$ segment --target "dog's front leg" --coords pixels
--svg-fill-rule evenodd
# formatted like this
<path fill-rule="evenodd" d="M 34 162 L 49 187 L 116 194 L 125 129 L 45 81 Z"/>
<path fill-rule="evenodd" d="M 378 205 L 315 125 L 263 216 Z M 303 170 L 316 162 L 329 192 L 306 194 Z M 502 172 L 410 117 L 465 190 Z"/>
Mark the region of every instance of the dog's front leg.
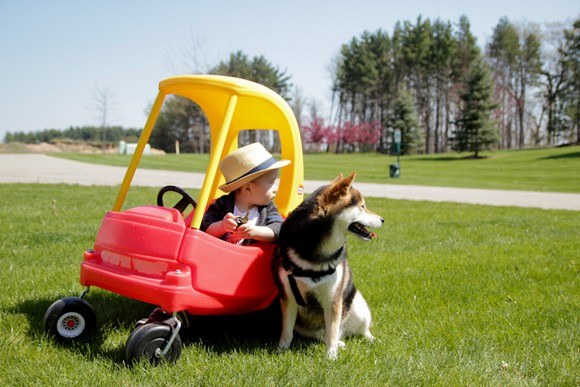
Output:
<path fill-rule="evenodd" d="M 298 305 L 293 299 L 281 297 L 280 302 L 282 314 L 282 330 L 278 346 L 278 350 L 284 350 L 289 348 L 293 338 L 293 334 L 297 316 L 298 309 Z"/>
<path fill-rule="evenodd" d="M 337 358 L 339 345 L 341 348 L 345 345 L 340 340 L 341 332 L 340 332 L 342 312 L 342 298 L 336 297 L 336 299 L 332 300 L 331 304 L 324 308 L 325 326 L 325 342 L 327 350 L 327 354 L 330 359 L 334 360 Z"/>

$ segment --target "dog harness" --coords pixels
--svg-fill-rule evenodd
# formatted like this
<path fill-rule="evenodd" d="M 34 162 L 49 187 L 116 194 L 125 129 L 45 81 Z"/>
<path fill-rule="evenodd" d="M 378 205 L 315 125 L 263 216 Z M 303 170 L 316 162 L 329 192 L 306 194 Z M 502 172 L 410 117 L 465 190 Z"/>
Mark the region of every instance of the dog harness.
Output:
<path fill-rule="evenodd" d="M 314 282 L 318 282 L 323 278 L 336 272 L 336 267 L 339 263 L 335 266 L 323 271 L 311 270 L 306 270 L 299 267 L 292 261 L 288 258 L 284 256 L 282 260 L 282 267 L 286 270 L 290 286 L 297 303 L 299 305 L 304 307 L 309 305 L 303 297 L 298 288 L 295 277 L 304 277 L 309 278 Z M 342 253 L 344 246 L 343 246 L 329 258 L 332 261 L 338 259 Z"/>

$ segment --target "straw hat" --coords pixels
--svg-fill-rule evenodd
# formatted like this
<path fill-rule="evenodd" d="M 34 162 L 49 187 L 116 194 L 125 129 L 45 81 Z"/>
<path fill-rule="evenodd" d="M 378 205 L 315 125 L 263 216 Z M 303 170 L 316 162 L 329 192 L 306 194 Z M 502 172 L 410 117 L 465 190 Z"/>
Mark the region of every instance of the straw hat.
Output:
<path fill-rule="evenodd" d="M 224 192 L 230 192 L 235 190 L 247 183 L 268 172 L 285 166 L 290 164 L 291 160 L 277 160 L 258 142 L 237 149 L 221 160 L 219 167 L 227 183 L 218 188 Z"/>

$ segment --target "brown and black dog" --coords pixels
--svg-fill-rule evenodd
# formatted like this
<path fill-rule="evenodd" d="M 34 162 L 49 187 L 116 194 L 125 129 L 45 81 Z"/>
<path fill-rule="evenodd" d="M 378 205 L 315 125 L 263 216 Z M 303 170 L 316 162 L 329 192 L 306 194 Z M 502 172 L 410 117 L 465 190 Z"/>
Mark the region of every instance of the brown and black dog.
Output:
<path fill-rule="evenodd" d="M 354 286 L 351 271 L 348 264 L 346 247 L 347 235 L 351 233 L 367 241 L 376 235 L 365 228 L 380 228 L 384 221 L 382 217 L 369 211 L 360 192 L 352 187 L 355 176 L 354 172 L 345 179 L 341 175 L 329 185 L 321 187 L 291 213 L 282 225 L 279 238 L 280 250 L 273 262 L 274 276 L 280 291 L 280 298 L 282 313 L 282 331 L 279 343 L 279 349 L 286 349 L 291 345 L 294 330 L 301 335 L 325 341 L 328 356 L 332 359 L 337 358 L 338 347 L 345 347 L 340 338 L 355 335 L 363 335 L 370 340 L 374 339 L 369 330 L 371 322 L 371 314 L 368 306 L 362 295 Z"/>

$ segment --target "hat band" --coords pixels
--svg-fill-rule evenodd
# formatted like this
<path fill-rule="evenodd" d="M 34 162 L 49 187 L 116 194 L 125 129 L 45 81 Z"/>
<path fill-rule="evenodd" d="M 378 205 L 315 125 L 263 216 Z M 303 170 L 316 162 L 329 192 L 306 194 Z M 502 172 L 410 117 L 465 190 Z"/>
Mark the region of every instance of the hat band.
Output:
<path fill-rule="evenodd" d="M 271 158 L 260 164 L 244 174 L 235 179 L 230 181 L 226 183 L 228 185 L 237 181 L 247 176 L 266 169 L 268 168 L 277 162 L 276 158 L 271 157 Z"/>

